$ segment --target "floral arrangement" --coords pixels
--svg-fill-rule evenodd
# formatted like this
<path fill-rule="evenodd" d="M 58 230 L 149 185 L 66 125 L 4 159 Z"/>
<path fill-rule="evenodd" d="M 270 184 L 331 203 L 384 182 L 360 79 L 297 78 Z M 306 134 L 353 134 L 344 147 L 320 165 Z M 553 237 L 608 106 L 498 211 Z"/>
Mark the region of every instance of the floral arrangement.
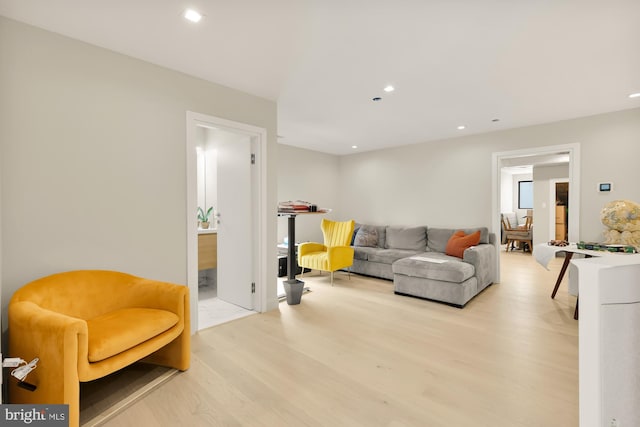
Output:
<path fill-rule="evenodd" d="M 601 211 L 601 221 L 608 229 L 604 231 L 605 243 L 610 244 L 620 244 L 640 246 L 640 205 L 634 202 L 626 200 L 615 200 L 606 204 Z"/>

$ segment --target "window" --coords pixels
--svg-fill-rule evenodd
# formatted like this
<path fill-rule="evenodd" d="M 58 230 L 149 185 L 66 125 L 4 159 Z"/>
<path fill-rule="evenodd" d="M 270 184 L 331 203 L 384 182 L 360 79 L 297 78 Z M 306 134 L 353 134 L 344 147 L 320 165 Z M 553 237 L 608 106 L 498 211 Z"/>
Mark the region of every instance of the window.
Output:
<path fill-rule="evenodd" d="M 518 181 L 518 209 L 533 209 L 533 181 Z"/>

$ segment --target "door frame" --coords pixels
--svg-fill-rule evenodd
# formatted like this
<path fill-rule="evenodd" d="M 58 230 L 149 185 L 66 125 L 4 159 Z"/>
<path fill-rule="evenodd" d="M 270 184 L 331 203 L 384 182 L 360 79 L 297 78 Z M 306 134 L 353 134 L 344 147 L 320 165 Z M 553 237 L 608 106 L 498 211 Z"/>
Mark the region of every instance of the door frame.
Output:
<path fill-rule="evenodd" d="M 492 230 L 499 237 L 501 228 L 500 221 L 500 200 L 501 188 L 500 175 L 503 164 L 503 160 L 514 158 L 542 155 L 551 155 L 561 152 L 568 152 L 569 156 L 569 174 L 568 181 L 571 189 L 569 193 L 569 204 L 572 208 L 569 212 L 569 218 L 568 239 L 575 242 L 579 239 L 580 199 L 580 143 L 570 143 L 567 144 L 533 147 L 523 149 L 501 152 L 496 152 L 492 153 Z M 496 245 L 497 254 L 496 259 L 497 283 L 500 279 L 500 256 L 499 258 L 500 245 Z"/>
<path fill-rule="evenodd" d="M 568 179 L 564 178 L 555 178 L 549 180 L 550 184 L 549 201 L 549 206 L 555 206 L 556 200 L 556 184 L 561 183 L 569 183 L 569 188 L 568 192 L 570 196 L 572 190 Z M 555 218 L 555 209 L 549 209 L 549 225 L 550 223 L 549 232 L 549 240 L 554 240 L 556 235 Z"/>
<path fill-rule="evenodd" d="M 198 330 L 198 280 L 197 219 L 196 215 L 197 205 L 197 159 L 196 148 L 198 127 L 216 128 L 231 132 L 244 134 L 251 137 L 252 150 L 256 160 L 254 173 L 252 173 L 252 204 L 255 208 L 252 217 L 254 228 L 254 254 L 253 258 L 255 283 L 254 310 L 260 312 L 267 312 L 267 296 L 265 279 L 267 275 L 267 221 L 268 216 L 266 199 L 267 195 L 267 166 L 266 162 L 267 144 L 267 129 L 191 111 L 186 111 L 186 174 L 187 196 L 186 204 L 187 258 L 187 284 L 190 290 L 191 330 L 192 335 Z"/>

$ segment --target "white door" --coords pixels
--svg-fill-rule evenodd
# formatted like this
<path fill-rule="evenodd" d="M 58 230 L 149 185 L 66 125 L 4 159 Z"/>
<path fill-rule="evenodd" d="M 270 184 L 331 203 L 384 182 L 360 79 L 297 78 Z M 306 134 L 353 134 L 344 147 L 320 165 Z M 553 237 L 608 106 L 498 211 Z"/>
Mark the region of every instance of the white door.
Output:
<path fill-rule="evenodd" d="M 217 249 L 217 294 L 220 299 L 247 309 L 253 309 L 252 283 L 254 282 L 253 261 L 254 252 L 252 222 L 252 214 L 251 137 L 222 130 L 211 130 L 216 133 L 215 139 L 217 150 L 217 196 L 216 219 L 218 232 Z"/>

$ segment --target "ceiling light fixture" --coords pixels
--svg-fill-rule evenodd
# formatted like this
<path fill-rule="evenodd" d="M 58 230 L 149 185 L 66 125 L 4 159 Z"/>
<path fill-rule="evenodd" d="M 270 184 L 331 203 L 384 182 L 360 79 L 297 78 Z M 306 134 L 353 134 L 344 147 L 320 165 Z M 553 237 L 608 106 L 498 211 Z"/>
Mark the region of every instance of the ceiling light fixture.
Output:
<path fill-rule="evenodd" d="M 396 89 L 391 85 L 387 85 L 383 90 L 388 93 L 391 92 L 392 92 Z"/>
<path fill-rule="evenodd" d="M 456 128 L 459 130 L 464 130 L 466 127 L 463 125 L 461 125 Z"/>
<path fill-rule="evenodd" d="M 640 98 L 640 92 L 636 92 L 638 93 L 633 93 L 629 95 L 629 98 Z"/>
<path fill-rule="evenodd" d="M 203 15 L 200 13 L 192 9 L 186 9 L 184 13 L 184 18 L 192 22 L 196 23 L 200 21 L 202 19 Z"/>
<path fill-rule="evenodd" d="M 356 149 L 359 147 L 356 145 L 352 145 L 351 149 L 352 147 L 352 149 Z"/>

